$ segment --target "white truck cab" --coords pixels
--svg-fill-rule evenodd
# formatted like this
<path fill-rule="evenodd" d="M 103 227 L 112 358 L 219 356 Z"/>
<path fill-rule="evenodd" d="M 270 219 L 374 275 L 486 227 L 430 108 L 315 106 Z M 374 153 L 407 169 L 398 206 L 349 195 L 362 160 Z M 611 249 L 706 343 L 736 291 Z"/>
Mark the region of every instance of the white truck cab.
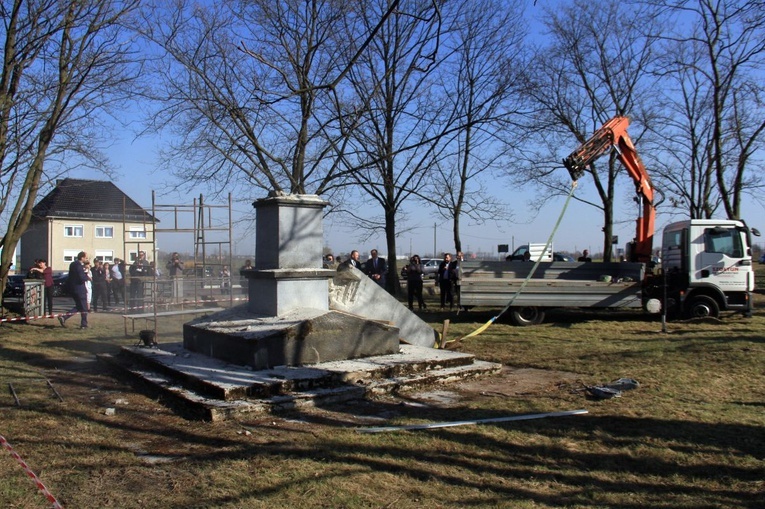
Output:
<path fill-rule="evenodd" d="M 674 293 L 682 312 L 690 316 L 718 316 L 720 310 L 741 310 L 751 315 L 752 303 L 751 295 L 754 289 L 754 275 L 752 261 L 750 233 L 758 234 L 757 230 L 750 230 L 742 220 L 694 219 L 673 223 L 664 228 L 662 244 L 662 268 L 667 277 L 670 294 Z"/>

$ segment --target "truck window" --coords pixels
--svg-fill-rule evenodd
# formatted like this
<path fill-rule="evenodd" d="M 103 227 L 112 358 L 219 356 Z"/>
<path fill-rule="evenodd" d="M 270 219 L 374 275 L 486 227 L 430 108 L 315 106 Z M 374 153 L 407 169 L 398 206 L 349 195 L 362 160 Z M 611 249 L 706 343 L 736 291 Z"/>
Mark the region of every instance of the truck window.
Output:
<path fill-rule="evenodd" d="M 662 245 L 664 249 L 680 249 L 682 244 L 683 230 L 674 230 L 670 231 L 665 231 L 662 241 Z"/>
<path fill-rule="evenodd" d="M 741 240 L 741 236 L 737 230 L 731 229 L 707 228 L 704 233 L 704 239 L 705 251 L 709 253 L 721 253 L 731 257 L 738 258 L 743 257 L 743 248 Z"/>

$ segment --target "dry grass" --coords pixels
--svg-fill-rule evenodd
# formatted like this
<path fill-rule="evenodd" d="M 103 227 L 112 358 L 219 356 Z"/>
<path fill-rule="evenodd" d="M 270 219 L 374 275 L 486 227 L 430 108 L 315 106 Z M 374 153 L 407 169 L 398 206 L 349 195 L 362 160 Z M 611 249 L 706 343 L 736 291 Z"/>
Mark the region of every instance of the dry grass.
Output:
<path fill-rule="evenodd" d="M 754 318 L 728 317 L 721 321 L 670 323 L 665 334 L 656 319 L 635 313 L 560 313 L 540 327 L 519 328 L 497 323 L 480 335 L 452 346 L 516 368 L 535 368 L 549 374 L 540 384 L 518 387 L 506 377 L 442 388 L 462 396 L 452 405 L 422 405 L 416 394 L 283 416 L 261 416 L 215 424 L 186 421 L 112 377 L 92 359 L 95 353 L 112 352 L 137 340 L 124 337 L 120 315 L 93 315 L 90 330 L 63 329 L 45 322 L 0 325 L 0 431 L 66 508 L 163 508 L 470 507 L 688 507 L 765 507 L 765 311 L 759 308 Z M 384 434 L 359 434 L 355 426 L 499 417 L 520 413 L 568 410 L 588 408 L 586 416 Z M 8 452 L 0 452 L 0 507 L 33 508 L 50 506 Z M 580 387 L 627 376 L 641 381 L 641 387 L 615 400 L 587 400 Z M 447 315 L 452 320 L 450 337 L 460 336 L 483 324 L 492 314 L 471 312 L 457 316 L 432 313 L 425 316 L 436 328 Z M 161 321 L 159 341 L 174 341 L 180 336 L 181 319 Z M 22 406 L 16 406 L 7 384 L 15 387 Z M 44 380 L 50 380 L 65 401 L 59 401 Z M 106 407 L 116 408 L 116 416 L 103 415 Z"/>

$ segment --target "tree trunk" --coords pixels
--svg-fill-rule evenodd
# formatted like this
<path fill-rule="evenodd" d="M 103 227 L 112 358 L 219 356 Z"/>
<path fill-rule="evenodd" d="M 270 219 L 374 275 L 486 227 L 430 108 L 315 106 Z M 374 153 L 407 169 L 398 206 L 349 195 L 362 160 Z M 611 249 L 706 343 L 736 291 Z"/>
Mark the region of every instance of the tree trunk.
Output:
<path fill-rule="evenodd" d="M 386 277 L 386 289 L 390 294 L 395 296 L 399 294 L 400 286 L 396 255 L 396 231 L 395 210 L 386 209 L 385 218 L 385 228 L 387 251 L 388 255 L 387 266 L 388 273 Z"/>

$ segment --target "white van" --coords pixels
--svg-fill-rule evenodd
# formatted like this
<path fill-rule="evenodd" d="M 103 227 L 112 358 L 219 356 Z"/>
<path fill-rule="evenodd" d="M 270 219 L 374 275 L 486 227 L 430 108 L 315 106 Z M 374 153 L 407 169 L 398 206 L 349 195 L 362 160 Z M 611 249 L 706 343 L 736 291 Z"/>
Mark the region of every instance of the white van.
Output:
<path fill-rule="evenodd" d="M 545 243 L 529 243 L 519 247 L 511 254 L 506 257 L 506 261 L 527 261 L 536 262 L 541 257 L 543 262 L 553 262 L 553 249 L 551 244 L 545 252 Z"/>

